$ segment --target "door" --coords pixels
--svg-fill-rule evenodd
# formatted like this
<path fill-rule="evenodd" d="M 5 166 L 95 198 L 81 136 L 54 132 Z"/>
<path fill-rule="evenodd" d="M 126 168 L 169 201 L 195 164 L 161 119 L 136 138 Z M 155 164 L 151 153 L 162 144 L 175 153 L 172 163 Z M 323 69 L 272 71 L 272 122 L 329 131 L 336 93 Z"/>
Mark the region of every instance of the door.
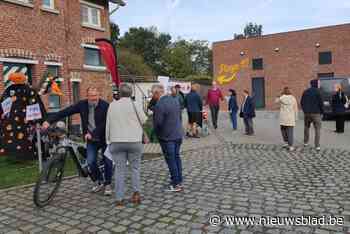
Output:
<path fill-rule="evenodd" d="M 265 85 L 264 78 L 262 77 L 258 77 L 256 78 L 252 78 L 252 96 L 254 99 L 256 108 L 264 108 L 265 106 Z"/>

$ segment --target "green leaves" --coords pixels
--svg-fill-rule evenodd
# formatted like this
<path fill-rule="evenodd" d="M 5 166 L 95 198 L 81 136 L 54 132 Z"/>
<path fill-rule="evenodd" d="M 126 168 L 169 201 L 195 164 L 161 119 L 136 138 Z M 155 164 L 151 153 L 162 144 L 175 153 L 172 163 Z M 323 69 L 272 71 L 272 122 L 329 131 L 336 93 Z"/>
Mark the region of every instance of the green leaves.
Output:
<path fill-rule="evenodd" d="M 171 37 L 169 34 L 159 32 L 156 27 L 145 28 L 141 27 L 135 27 L 130 29 L 118 41 L 117 47 L 120 63 L 128 69 L 131 74 L 136 75 L 163 75 L 178 79 L 183 79 L 190 75 L 212 75 L 212 53 L 208 41 L 198 40 L 189 40 L 179 39 L 174 42 L 171 41 Z"/>

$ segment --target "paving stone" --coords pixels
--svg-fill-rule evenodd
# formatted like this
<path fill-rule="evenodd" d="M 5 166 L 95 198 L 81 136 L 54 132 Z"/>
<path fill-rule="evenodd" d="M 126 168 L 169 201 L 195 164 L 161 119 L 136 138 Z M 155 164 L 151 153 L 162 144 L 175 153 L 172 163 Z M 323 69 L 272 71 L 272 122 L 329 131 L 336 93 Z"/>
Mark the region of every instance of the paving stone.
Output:
<path fill-rule="evenodd" d="M 128 229 L 124 226 L 117 226 L 113 228 L 110 230 L 117 233 L 122 233 L 126 231 Z"/>
<path fill-rule="evenodd" d="M 82 231 L 78 229 L 73 229 L 69 230 L 65 233 L 68 234 L 78 234 L 82 233 Z"/>
<path fill-rule="evenodd" d="M 229 128 L 222 128 L 209 135 L 198 140 L 188 139 L 184 140 L 182 154 L 185 192 L 181 193 L 164 193 L 163 188 L 168 182 L 168 170 L 163 158 L 150 161 L 143 161 L 141 177 L 144 201 L 140 206 L 127 205 L 125 209 L 114 209 L 114 198 L 107 198 L 100 194 L 90 194 L 90 180 L 82 181 L 76 177 L 62 182 L 59 192 L 52 205 L 40 210 L 33 209 L 33 204 L 31 199 L 32 187 L 8 192 L 0 191 L 0 231 L 12 231 L 20 227 L 33 231 L 42 229 L 42 233 L 59 233 L 59 229 L 68 229 L 61 232 L 72 233 L 108 233 L 174 233 L 178 232 L 191 233 L 201 233 L 206 226 L 209 233 L 266 233 L 270 234 L 299 233 L 339 233 L 350 231 L 350 205 L 348 184 L 350 183 L 350 160 L 348 151 L 325 149 L 318 153 L 302 148 L 293 153 L 284 150 L 279 146 L 256 142 L 256 137 L 244 138 L 239 131 L 233 133 Z M 263 216 L 293 216 L 308 215 L 317 216 L 331 215 L 339 217 L 344 215 L 347 221 L 342 227 L 330 227 L 278 226 L 278 228 L 257 226 L 250 227 L 240 226 L 230 228 L 208 226 L 209 217 L 213 215 L 229 215 L 258 217 Z M 133 191 L 127 190 L 128 196 Z M 126 184 L 129 188 L 129 179 Z"/>

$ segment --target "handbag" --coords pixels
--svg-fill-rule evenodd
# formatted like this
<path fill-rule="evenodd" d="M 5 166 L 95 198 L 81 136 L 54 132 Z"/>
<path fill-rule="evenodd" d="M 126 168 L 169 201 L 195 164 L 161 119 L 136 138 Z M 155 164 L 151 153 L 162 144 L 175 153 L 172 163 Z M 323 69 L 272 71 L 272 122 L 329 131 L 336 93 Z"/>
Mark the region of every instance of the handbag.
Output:
<path fill-rule="evenodd" d="M 133 107 L 137 117 L 139 123 L 141 128 L 143 129 L 142 138 L 142 144 L 148 144 L 150 142 L 149 138 L 147 134 L 144 130 L 140 117 L 138 113 L 135 105 L 133 100 L 131 100 Z"/>

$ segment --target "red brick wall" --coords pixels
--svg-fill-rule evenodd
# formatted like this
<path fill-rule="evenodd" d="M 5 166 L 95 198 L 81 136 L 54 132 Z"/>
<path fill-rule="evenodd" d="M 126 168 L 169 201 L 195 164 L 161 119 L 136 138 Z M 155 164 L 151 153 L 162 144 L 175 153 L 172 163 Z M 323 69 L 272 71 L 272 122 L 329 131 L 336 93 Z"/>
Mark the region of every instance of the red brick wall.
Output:
<path fill-rule="evenodd" d="M 95 72 L 83 69 L 84 55 L 84 50 L 81 46 L 82 42 L 87 38 L 109 38 L 108 4 L 108 0 L 86 0 L 104 7 L 101 13 L 101 23 L 105 31 L 94 30 L 94 29 L 82 27 L 80 16 L 80 0 L 55 0 L 55 8 L 59 11 L 58 15 L 41 10 L 41 1 L 34 1 L 34 8 L 29 8 L 2 1 L 0 1 L 0 39 L 1 37 L 0 49 L 20 49 L 25 50 L 34 54 L 34 60 L 38 60 L 39 64 L 30 66 L 32 67 L 33 86 L 37 85 L 47 66 L 44 65 L 45 57 L 49 54 L 54 54 L 60 57 L 60 62 L 64 64 L 59 70 L 60 76 L 65 79 L 61 87 L 65 94 L 62 98 L 62 107 L 69 105 L 72 101 L 70 78 L 72 71 L 80 73 L 80 77 L 82 81 L 81 86 L 82 93 L 84 98 L 85 94 L 84 89 L 87 85 L 92 84 L 99 86 L 106 96 L 111 95 L 111 88 L 107 81 L 108 72 Z M 0 62 L 0 95 L 3 91 L 2 65 Z M 47 103 L 47 97 L 43 97 L 44 103 Z"/>
<path fill-rule="evenodd" d="M 245 89 L 251 90 L 251 81 L 252 77 L 265 77 L 265 97 L 266 109 L 275 109 L 279 106 L 274 105 L 274 99 L 281 91 L 284 86 L 289 86 L 299 101 L 303 91 L 308 86 L 310 80 L 316 79 L 318 73 L 325 73 L 334 72 L 335 76 L 341 77 L 345 76 L 350 77 L 350 24 L 342 25 L 306 30 L 267 35 L 260 38 L 254 38 L 248 39 L 217 42 L 213 44 L 214 78 L 219 74 L 219 68 L 220 64 L 226 64 L 231 65 L 239 63 L 243 59 L 249 58 L 250 63 L 249 68 L 243 69 L 239 74 L 237 80 L 228 84 L 223 87 L 226 93 L 229 88 L 234 88 L 239 94 L 239 100 L 242 101 L 242 90 Z M 328 65 L 319 65 L 318 57 L 318 53 L 324 51 L 332 51 L 332 64 Z M 251 66 L 252 58 L 263 58 L 264 62 L 264 69 L 259 71 L 254 71 Z M 321 43 L 319 49 L 314 45 L 317 43 Z M 240 51 L 244 51 L 245 55 L 240 55 Z M 274 51 L 275 48 L 279 48 L 279 52 Z"/>

